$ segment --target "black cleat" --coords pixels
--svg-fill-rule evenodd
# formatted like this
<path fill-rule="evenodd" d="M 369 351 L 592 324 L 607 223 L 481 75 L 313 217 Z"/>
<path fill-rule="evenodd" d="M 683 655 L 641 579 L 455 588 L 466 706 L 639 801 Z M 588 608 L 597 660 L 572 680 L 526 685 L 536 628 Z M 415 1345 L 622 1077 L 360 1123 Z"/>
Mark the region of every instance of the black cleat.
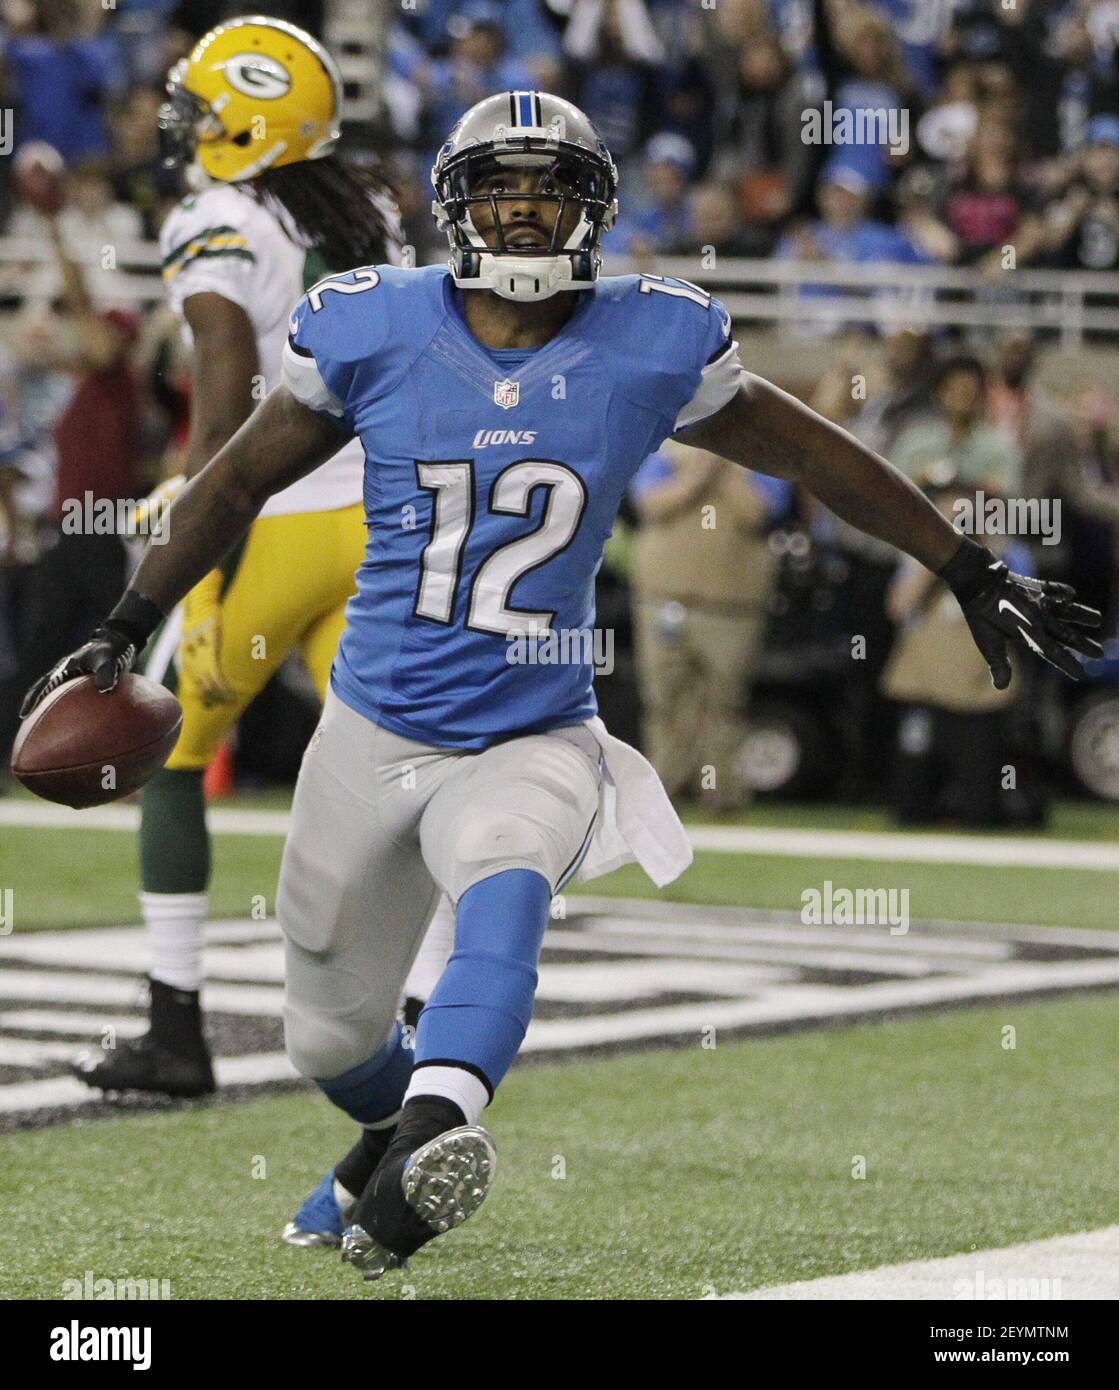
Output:
<path fill-rule="evenodd" d="M 391 1269 L 402 1268 L 410 1255 L 431 1240 L 466 1221 L 481 1205 L 492 1183 L 496 1168 L 496 1152 L 490 1135 L 479 1126 L 461 1125 L 436 1133 L 409 1152 L 393 1143 L 360 1199 L 342 1239 L 342 1259 L 360 1269 L 365 1280 L 376 1280 Z"/>
<path fill-rule="evenodd" d="M 136 1090 L 176 1098 L 196 1097 L 213 1093 L 216 1089 L 210 1055 L 202 1031 L 198 991 L 181 990 L 157 980 L 152 980 L 150 1005 L 151 1031 L 108 1052 L 101 1050 L 81 1054 L 70 1067 L 71 1073 L 86 1084 L 104 1091 Z"/>
<path fill-rule="evenodd" d="M 71 1074 L 92 1087 L 107 1091 L 134 1090 L 165 1095 L 172 1098 L 196 1097 L 213 1093 L 216 1089 L 210 1057 L 206 1050 L 188 1055 L 177 1053 L 156 1041 L 151 1032 L 125 1043 L 108 1053 L 101 1051 L 81 1054 L 70 1067 Z"/>

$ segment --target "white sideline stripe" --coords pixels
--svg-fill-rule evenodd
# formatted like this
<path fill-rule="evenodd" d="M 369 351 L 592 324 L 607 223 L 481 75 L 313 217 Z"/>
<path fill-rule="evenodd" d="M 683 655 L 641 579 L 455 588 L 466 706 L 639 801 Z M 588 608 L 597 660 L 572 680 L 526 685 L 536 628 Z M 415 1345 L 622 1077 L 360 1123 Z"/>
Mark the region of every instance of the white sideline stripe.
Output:
<path fill-rule="evenodd" d="M 643 941 L 637 936 L 622 936 L 591 931 L 564 932 L 550 929 L 544 940 L 549 949 L 642 955 L 709 960 L 713 957 L 728 961 L 746 961 L 793 968 L 821 967 L 833 970 L 855 970 L 884 973 L 893 976 L 926 976 L 934 971 L 958 970 L 972 973 L 972 967 L 961 963 L 955 966 L 943 960 L 933 962 L 912 957 L 893 956 L 884 952 L 877 955 L 839 949 L 807 956 L 797 948 L 757 947 L 730 943 L 724 946 L 689 944 L 682 940 L 676 942 L 655 939 Z M 840 927 L 834 929 L 838 934 L 846 930 Z"/>
<path fill-rule="evenodd" d="M 49 1066 L 61 1061 L 72 1061 L 79 1050 L 75 1043 L 7 1038 L 0 1038 L 0 1066 L 27 1067 Z"/>
<path fill-rule="evenodd" d="M 950 977 L 843 987 L 828 985 L 785 986 L 770 996 L 763 991 L 752 1000 L 674 1005 L 578 1019 L 534 1020 L 530 1025 L 521 1051 L 547 1051 L 693 1033 L 698 1037 L 705 1027 L 737 1028 L 810 1018 L 826 1020 L 889 1010 L 903 1010 L 965 1000 L 975 1002 L 1037 992 L 1119 984 L 1119 960 L 1064 963 L 1021 963 L 995 968 L 967 978 Z"/>
<path fill-rule="evenodd" d="M 695 1034 L 698 1045 L 704 1027 L 728 1028 L 812 1017 L 820 1019 L 837 1018 L 879 1008 L 905 1008 L 952 1000 L 993 998 L 1045 989 L 1119 983 L 1119 961 L 1089 961 L 1060 965 L 1028 963 L 997 967 L 972 980 L 949 978 L 842 988 L 819 986 L 786 987 L 770 999 L 763 994 L 755 1000 L 678 1005 L 572 1020 L 536 1020 L 530 1026 L 521 1051 L 541 1053 L 655 1037 Z M 56 1078 L 0 1086 L 0 1113 L 87 1104 L 101 1096 L 73 1078 Z M 218 1082 L 222 1086 L 291 1079 L 297 1076 L 283 1053 L 267 1053 L 215 1060 Z"/>
<path fill-rule="evenodd" d="M 539 968 L 538 1000 L 578 1003 L 610 1003 L 671 993 L 695 992 L 739 998 L 763 987 L 793 978 L 796 972 L 769 967 L 734 966 L 721 962 L 669 961 L 627 961 L 572 965 L 543 963 Z"/>
<path fill-rule="evenodd" d="M 680 902 L 664 897 L 630 899 L 586 893 L 568 899 L 568 920 L 609 916 L 649 929 L 677 932 L 716 927 L 776 930 L 776 940 L 785 941 L 787 932 L 821 931 L 803 925 L 798 912 L 782 909 L 763 909 L 726 905 L 704 905 Z M 1030 924 L 917 918 L 912 922 L 910 936 L 891 939 L 897 945 L 910 940 L 922 946 L 926 940 L 934 950 L 936 941 L 954 941 L 953 949 L 968 953 L 968 943 L 999 940 L 1011 943 L 1022 941 L 1045 945 L 1070 946 L 1119 951 L 1119 931 L 1100 928 L 1081 929 Z M 861 929 L 842 927 L 845 942 L 849 933 Z M 834 934 L 835 926 L 823 930 Z"/>
<path fill-rule="evenodd" d="M 695 850 L 722 853 L 744 853 L 813 858 L 861 859 L 970 865 L 1119 871 L 1119 847 L 1097 843 L 1040 838 L 960 836 L 941 834 L 911 834 L 892 832 L 860 832 L 707 826 L 688 828 Z"/>
<path fill-rule="evenodd" d="M 0 1028 L 49 1033 L 71 1034 L 80 1038 L 90 1035 L 101 1035 L 108 1029 L 114 1030 L 118 1036 L 132 1038 L 147 1031 L 147 1020 L 137 1016 L 115 1015 L 46 1009 L 0 1011 Z"/>
<path fill-rule="evenodd" d="M 39 1002 L 47 1000 L 69 1003 L 135 1006 L 140 1001 L 143 983 L 136 977 L 85 974 L 63 971 L 0 970 L 0 998 Z M 258 1017 L 280 1017 L 282 1010 L 283 990 L 279 987 L 208 983 L 203 990 L 203 1006 L 211 1011 L 236 1013 Z"/>
<path fill-rule="evenodd" d="M 1113 1300 L 1119 1297 L 1119 1225 L 1102 1229 L 914 1263 L 897 1264 L 874 1269 L 759 1289 L 749 1292 L 707 1296 L 714 1299 L 751 1300 L 968 1300 L 995 1301 L 999 1296 L 1057 1303 L 1072 1300 Z M 968 1343 L 944 1339 L 944 1348 L 954 1350 Z M 1036 1281 L 1035 1288 L 1022 1290 L 1023 1281 Z M 1039 1315 L 1034 1321 L 1060 1322 L 1059 1316 L 1042 1319 Z M 991 1283 L 1002 1280 L 1001 1289 Z"/>
<path fill-rule="evenodd" d="M 694 849 L 705 852 L 819 858 L 884 860 L 888 861 L 1070 869 L 1119 872 L 1119 847 L 1101 843 L 1016 836 L 983 836 L 739 827 L 693 826 L 688 828 Z M 111 806 L 75 811 L 55 804 L 19 801 L 0 803 L 0 826 L 76 829 L 135 830 L 140 826 L 138 805 Z M 291 817 L 287 811 L 259 811 L 214 807 L 208 813 L 211 833 L 257 836 L 286 835 Z"/>
<path fill-rule="evenodd" d="M 757 982 L 809 965 L 834 970 L 854 970 L 917 977 L 937 972 L 974 972 L 976 960 L 1006 960 L 1012 953 L 1011 942 L 939 941 L 927 935 L 914 942 L 903 936 L 891 937 L 886 926 L 875 932 L 861 932 L 840 926 L 818 931 L 795 927 L 756 930 L 756 945 L 750 928 L 712 927 L 687 934 L 656 923 L 646 926 L 615 916 L 584 930 L 550 927 L 544 943 L 551 950 L 671 958 L 695 963 L 688 966 L 697 982 L 707 970 L 707 984 L 678 985 L 677 989 L 718 988 L 719 972 L 744 980 L 752 963 Z M 30 964 L 128 971 L 143 975 L 150 964 L 150 950 L 142 927 L 35 934 L 0 939 L 0 997 L 4 996 L 2 962 L 15 959 Z M 205 962 L 209 988 L 223 988 L 222 981 L 243 981 L 281 986 L 284 978 L 284 958 L 280 938 L 241 946 L 213 945 L 208 932 Z M 608 964 L 562 968 L 584 971 L 591 992 L 582 997 L 593 1000 L 603 997 L 590 972 L 615 968 Z M 658 991 L 621 987 L 628 974 L 619 967 L 617 999 Z M 663 969 L 666 989 L 673 988 L 669 971 L 649 963 L 650 979 Z M 735 973 L 718 961 L 743 963 Z M 806 956 L 804 948 L 832 947 Z M 542 985 L 549 967 L 543 966 Z"/>
<path fill-rule="evenodd" d="M 0 1114 L 59 1107 L 73 1108 L 91 1104 L 102 1099 L 102 1092 L 91 1088 L 70 1076 L 0 1086 Z M 283 1053 L 260 1053 L 231 1058 L 216 1058 L 214 1065 L 219 1087 L 240 1084 L 259 1084 L 270 1081 L 289 1080 L 298 1076 Z"/>
<path fill-rule="evenodd" d="M 790 920 L 767 926 L 692 923 L 684 927 L 679 923 L 647 922 L 607 912 L 594 914 L 591 930 L 642 936 L 661 936 L 683 945 L 693 945 L 697 942 L 724 944 L 729 941 L 803 947 L 833 947 L 840 931 L 844 948 L 880 951 L 885 944 L 893 951 L 964 957 L 972 959 L 1007 959 L 1013 951 L 1013 942 L 935 936 L 919 933 L 890 935 L 888 924 L 866 927 L 837 925 L 818 927 L 798 923 L 794 914 L 787 914 Z"/>

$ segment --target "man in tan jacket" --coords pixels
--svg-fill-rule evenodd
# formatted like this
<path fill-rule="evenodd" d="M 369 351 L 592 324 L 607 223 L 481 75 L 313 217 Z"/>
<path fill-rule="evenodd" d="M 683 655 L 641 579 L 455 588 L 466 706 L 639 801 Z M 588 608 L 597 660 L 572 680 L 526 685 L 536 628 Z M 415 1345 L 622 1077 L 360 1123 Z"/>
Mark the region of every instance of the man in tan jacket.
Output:
<path fill-rule="evenodd" d="M 881 694 L 901 705 L 894 772 L 894 805 L 901 824 L 929 823 L 945 817 L 976 827 L 1003 823 L 1009 819 L 1006 794 L 1015 785 L 1008 781 L 1006 714 L 1021 694 L 1019 683 L 1000 691 L 993 686 L 988 668 L 973 642 L 965 619 L 949 588 L 935 574 L 903 557 L 886 598 L 889 615 L 898 626 L 898 637 L 881 677 Z M 946 516 L 952 518 L 963 485 L 956 483 L 935 489 L 926 483 L 926 489 Z"/>
<path fill-rule="evenodd" d="M 632 493 L 640 523 L 636 539 L 633 590 L 636 647 L 646 749 L 670 796 L 700 793 L 705 807 L 719 814 L 744 806 L 750 794 L 736 769 L 744 734 L 745 703 L 758 660 L 778 561 L 766 538 L 770 516 L 788 492 L 774 492 L 774 479 L 761 479 L 709 453 L 670 443 L 639 472 Z"/>

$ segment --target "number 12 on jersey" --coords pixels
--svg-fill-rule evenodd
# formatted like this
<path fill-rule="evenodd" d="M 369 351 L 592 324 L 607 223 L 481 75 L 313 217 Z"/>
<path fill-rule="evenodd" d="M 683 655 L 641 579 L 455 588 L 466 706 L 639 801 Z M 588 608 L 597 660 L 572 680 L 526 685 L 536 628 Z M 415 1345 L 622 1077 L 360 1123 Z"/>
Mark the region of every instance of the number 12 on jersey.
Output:
<path fill-rule="evenodd" d="M 517 581 L 561 551 L 574 538 L 588 501 L 583 481 L 573 470 L 556 461 L 525 459 L 510 464 L 493 480 L 488 505 L 488 513 L 528 517 L 535 488 L 548 488 L 543 518 L 535 529 L 498 546 L 478 562 L 472 577 L 462 572 L 467 543 L 476 523 L 474 461 L 416 462 L 418 486 L 433 494 L 431 534 L 421 558 L 420 575 L 413 612 L 417 617 L 449 626 L 453 621 L 460 588 L 468 589 L 465 625 L 468 629 L 507 637 L 518 634 L 539 635 L 551 629 L 556 612 L 519 609 L 510 606 L 510 595 Z"/>

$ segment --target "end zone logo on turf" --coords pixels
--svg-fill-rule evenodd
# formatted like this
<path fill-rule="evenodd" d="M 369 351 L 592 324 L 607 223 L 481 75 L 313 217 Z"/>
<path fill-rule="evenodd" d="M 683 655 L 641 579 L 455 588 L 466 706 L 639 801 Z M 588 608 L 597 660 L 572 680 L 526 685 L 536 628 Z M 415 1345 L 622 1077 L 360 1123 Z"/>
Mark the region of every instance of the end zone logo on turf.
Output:
<path fill-rule="evenodd" d="M 114 1328 L 90 1326 L 83 1328 L 75 1318 L 66 1326 L 54 1327 L 51 1332 L 50 1358 L 56 1361 L 130 1361 L 134 1370 L 148 1370 L 151 1365 L 151 1329 L 147 1327 L 132 1327 Z"/>

